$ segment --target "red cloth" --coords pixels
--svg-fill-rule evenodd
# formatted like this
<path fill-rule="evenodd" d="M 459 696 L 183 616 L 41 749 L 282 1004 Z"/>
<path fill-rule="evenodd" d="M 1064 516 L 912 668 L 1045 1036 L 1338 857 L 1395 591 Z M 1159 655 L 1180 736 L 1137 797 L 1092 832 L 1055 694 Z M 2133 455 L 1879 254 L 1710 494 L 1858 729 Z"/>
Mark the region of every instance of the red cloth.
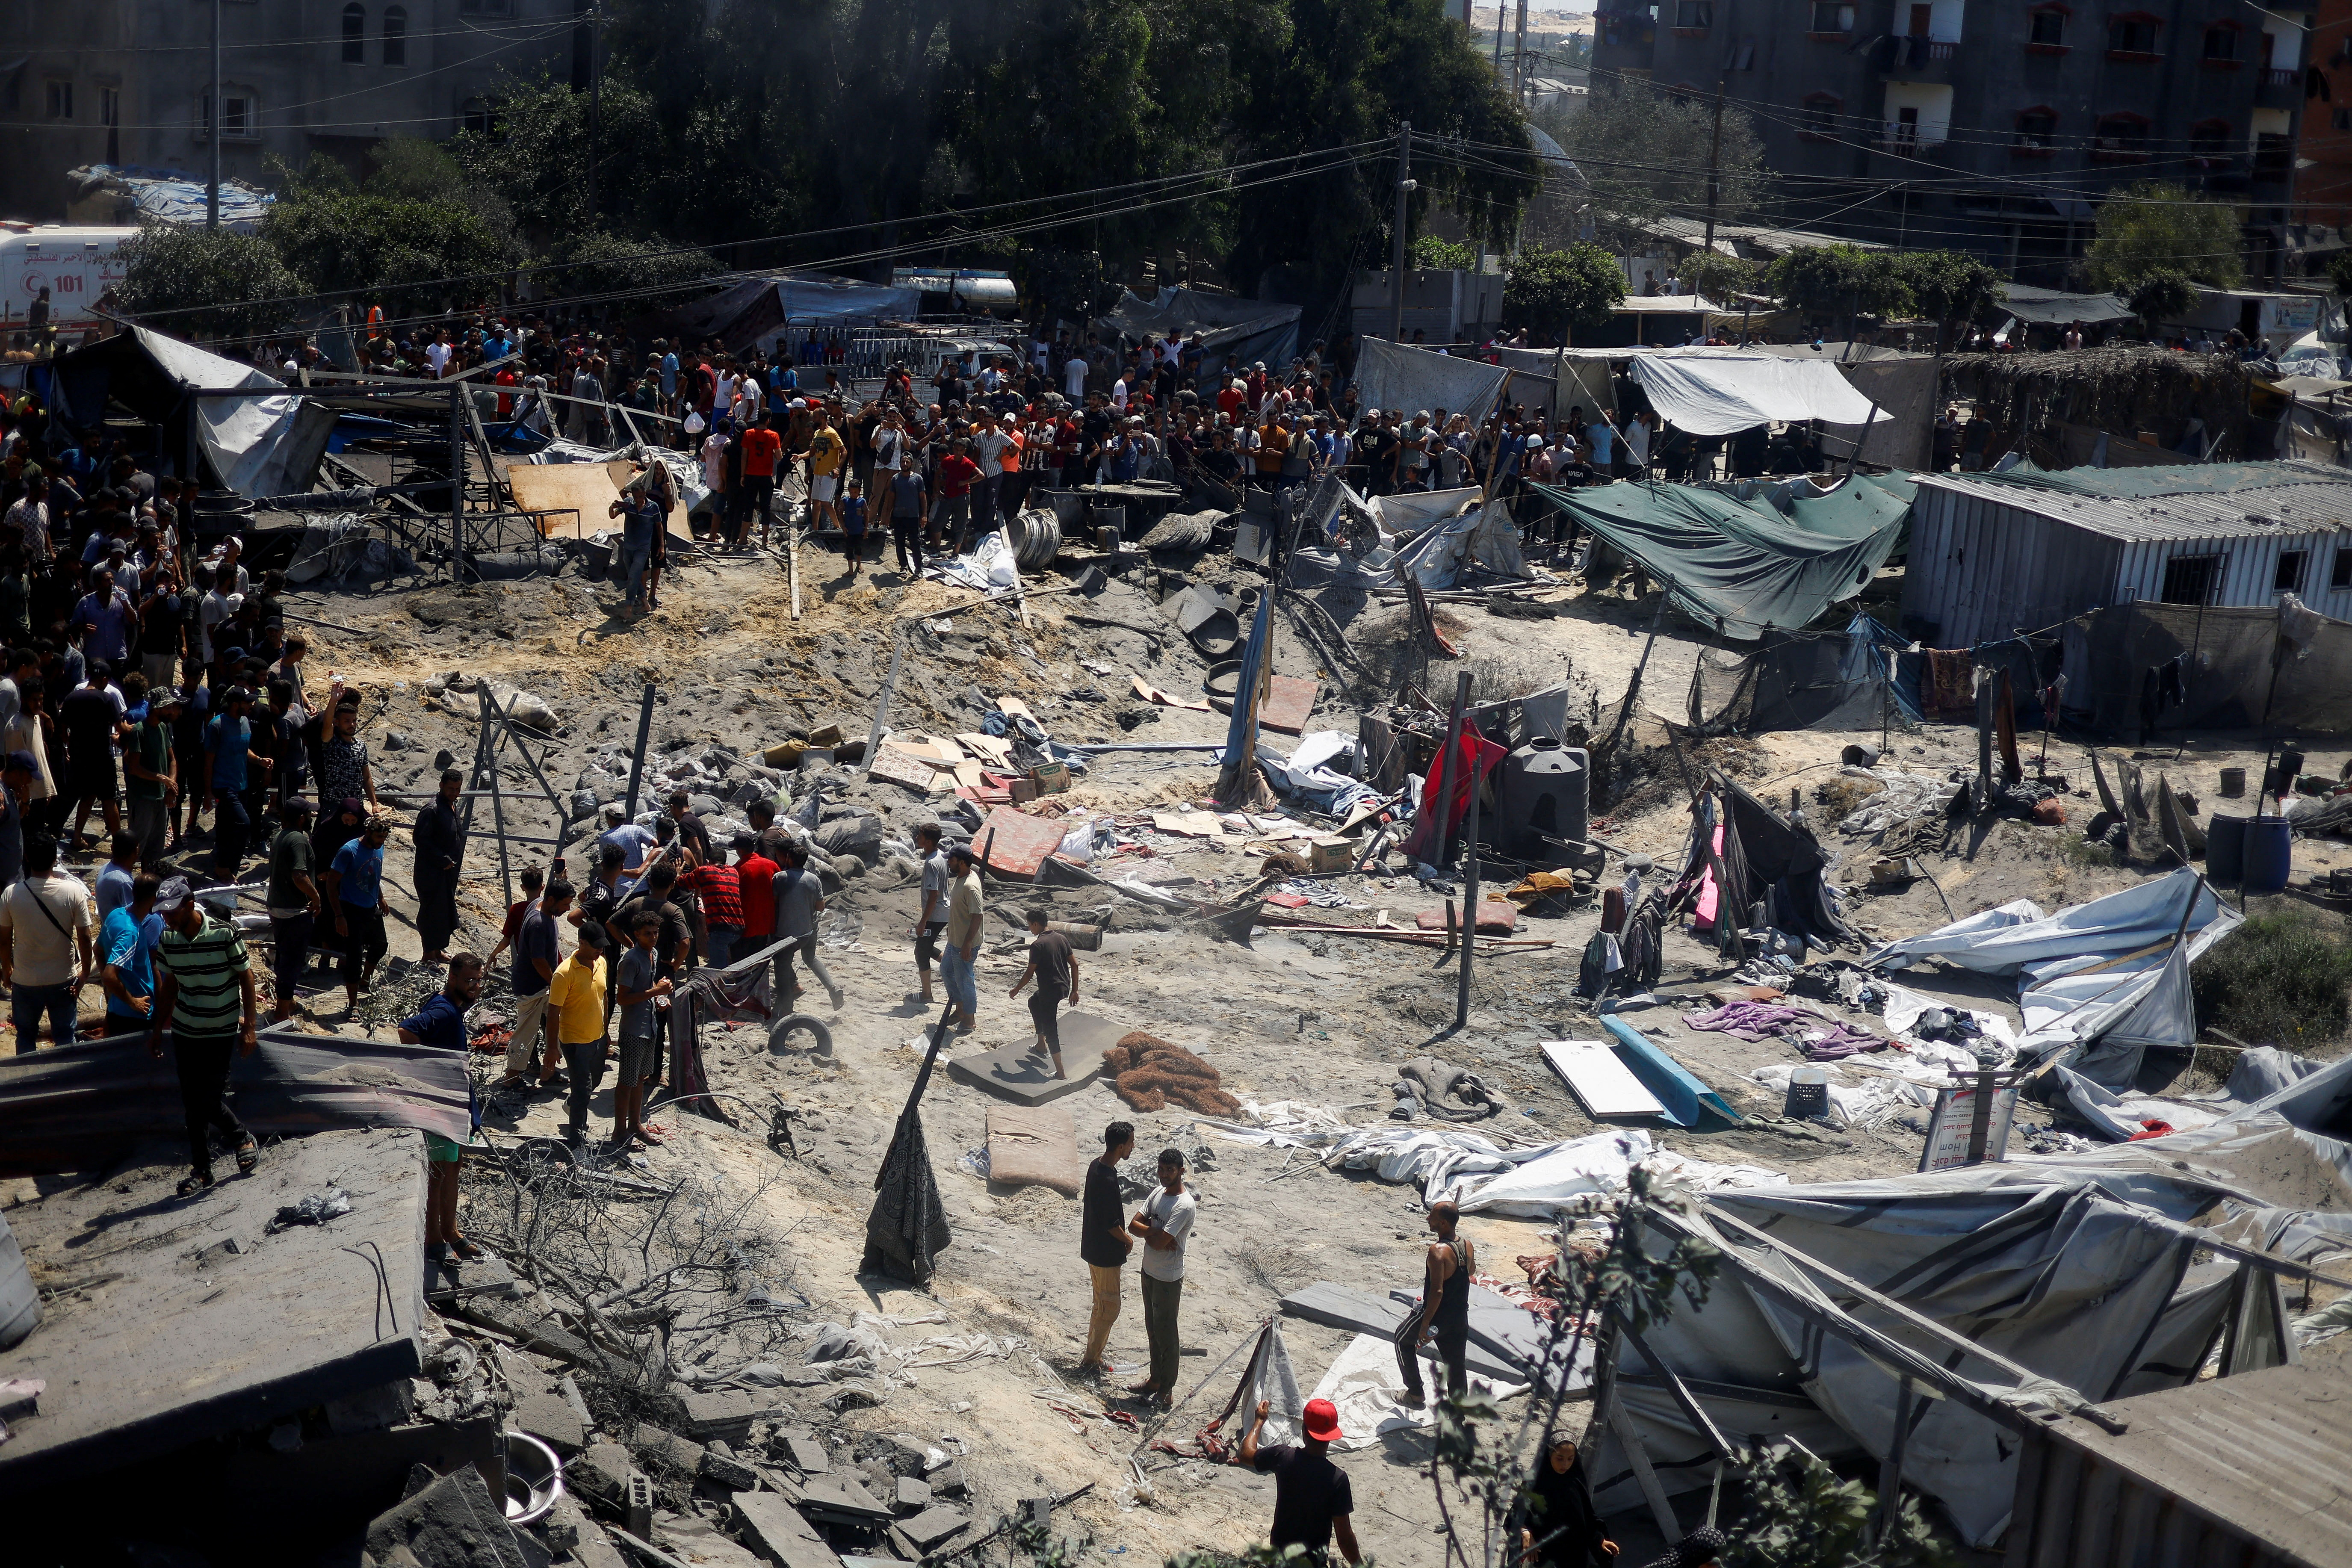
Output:
<path fill-rule="evenodd" d="M 1402 851 L 1418 860 L 1436 852 L 1438 845 L 1458 828 L 1467 815 L 1474 757 L 1478 779 L 1491 773 L 1507 753 L 1505 747 L 1484 740 L 1465 722 L 1450 761 L 1443 752 L 1430 765 L 1430 783 L 1424 789 L 1421 811 Z M 1428 790 L 1443 786 L 1448 797 L 1443 817 L 1433 809 Z M 1442 786 L 1435 776 L 1442 772 L 1445 774 Z"/>
<path fill-rule="evenodd" d="M 756 854 L 742 858 L 732 869 L 737 873 L 743 933 L 747 939 L 760 938 L 762 944 L 772 939 L 774 914 L 772 883 L 779 869 L 775 862 Z"/>

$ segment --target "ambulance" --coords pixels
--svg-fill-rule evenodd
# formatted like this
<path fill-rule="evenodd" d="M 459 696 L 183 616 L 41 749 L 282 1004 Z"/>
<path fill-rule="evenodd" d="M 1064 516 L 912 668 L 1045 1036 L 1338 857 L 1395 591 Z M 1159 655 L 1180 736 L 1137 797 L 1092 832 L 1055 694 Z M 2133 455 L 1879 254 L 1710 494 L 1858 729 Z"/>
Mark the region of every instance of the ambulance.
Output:
<path fill-rule="evenodd" d="M 121 247 L 140 231 L 136 226 L 74 226 L 0 220 L 0 335 L 22 330 L 28 312 L 45 287 L 49 290 L 51 325 L 62 332 L 99 322 L 91 310 L 107 290 L 122 281 L 124 268 Z"/>

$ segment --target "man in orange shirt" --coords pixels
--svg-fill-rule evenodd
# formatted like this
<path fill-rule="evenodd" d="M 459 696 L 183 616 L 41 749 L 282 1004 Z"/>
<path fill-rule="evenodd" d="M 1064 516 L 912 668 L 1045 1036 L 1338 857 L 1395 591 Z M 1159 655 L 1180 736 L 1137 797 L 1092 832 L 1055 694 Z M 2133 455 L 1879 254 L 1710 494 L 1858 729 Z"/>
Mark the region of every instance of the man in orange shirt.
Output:
<path fill-rule="evenodd" d="M 774 477 L 782 448 L 782 436 L 773 428 L 772 414 L 744 432 L 741 440 L 743 481 L 746 492 L 745 503 L 760 523 L 762 549 L 768 546 L 771 524 L 771 505 L 774 490 Z M 748 536 L 749 516 L 742 526 L 743 536 Z M 734 541 L 739 549 L 745 541 L 742 536 Z"/>
<path fill-rule="evenodd" d="M 1291 439 L 1290 433 L 1270 414 L 1259 431 L 1260 439 L 1255 457 L 1257 471 L 1256 479 L 1259 488 L 1269 490 L 1278 489 Z"/>

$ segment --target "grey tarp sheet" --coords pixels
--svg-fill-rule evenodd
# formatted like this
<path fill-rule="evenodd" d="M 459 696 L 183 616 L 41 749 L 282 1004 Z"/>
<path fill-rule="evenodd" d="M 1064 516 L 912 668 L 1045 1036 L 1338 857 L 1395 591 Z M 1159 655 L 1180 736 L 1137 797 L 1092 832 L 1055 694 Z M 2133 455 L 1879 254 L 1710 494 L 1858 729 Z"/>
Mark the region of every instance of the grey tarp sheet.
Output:
<path fill-rule="evenodd" d="M 1467 416 L 1475 428 L 1494 407 L 1507 374 L 1503 368 L 1476 360 L 1454 357 L 1424 348 L 1395 344 L 1381 339 L 1361 338 L 1356 378 L 1366 408 L 1401 409 L 1408 420 L 1420 412 L 1433 415 L 1438 408 Z"/>
<path fill-rule="evenodd" d="M 1833 364 L 1739 350 L 1694 348 L 1633 357 L 1632 373 L 1663 420 L 1679 429 L 1698 436 L 1727 436 L 1763 423 L 1816 419 L 1855 426 L 1889 417 L 1883 409 L 1874 416 L 1868 401 Z"/>
<path fill-rule="evenodd" d="M 2306 646 L 2289 649 L 2271 682 L 2281 614 L 2277 607 L 2202 607 L 2139 600 L 2088 612 L 2063 628 L 2065 710 L 2088 716 L 2088 727 L 2104 733 L 2137 732 L 2144 672 L 2182 655 L 2191 658 L 2183 685 L 2184 701 L 2158 715 L 2158 731 L 2254 728 L 2268 721 L 2284 731 L 2314 735 L 2352 734 L 2352 624 L 2325 617 Z"/>
<path fill-rule="evenodd" d="M 2025 322 L 2047 325 L 2063 325 L 2074 322 L 2089 325 L 2133 319 L 2133 311 L 2113 294 L 2083 294 L 2063 292 L 2011 283 L 2007 285 L 2004 304 L 1996 308 Z"/>
<path fill-rule="evenodd" d="M 239 1121 L 259 1134 L 299 1134 L 331 1128 L 409 1126 L 463 1142 L 471 1128 L 465 1055 L 424 1045 L 271 1030 L 262 1032 L 256 1053 L 233 1059 L 230 1086 Z M 77 1042 L 73 1046 L 0 1059 L 0 1177 L 100 1168 L 142 1139 L 182 1135 L 185 1119 L 168 1045 L 163 1060 L 150 1058 L 142 1034 Z"/>
<path fill-rule="evenodd" d="M 1819 360 L 1832 363 L 1863 397 L 1875 404 L 1883 416 L 1869 426 L 1859 460 L 1895 470 L 1925 468 L 1930 461 L 1930 432 L 1937 405 L 1937 365 L 1933 356 L 1849 342 L 1815 348 L 1809 344 L 1749 345 L 1741 352 L 1792 360 Z M 1864 427 L 1859 422 L 1823 425 L 1823 450 L 1832 460 L 1850 457 Z"/>
<path fill-rule="evenodd" d="M 1129 291 L 1098 323 L 1105 328 L 1137 339 L 1200 332 L 1202 348 L 1202 386 L 1216 379 L 1228 354 L 1236 357 L 1244 368 L 1263 361 L 1272 372 L 1283 372 L 1298 354 L 1301 307 L 1207 293 L 1178 287 L 1165 287 L 1149 300 Z"/>
<path fill-rule="evenodd" d="M 223 485 L 251 500 L 308 489 L 334 426 L 334 416 L 252 365 L 136 325 L 126 333 L 71 352 L 58 360 L 58 384 L 69 418 L 85 426 L 99 422 L 110 399 L 120 402 L 147 422 L 161 424 L 192 416 L 202 458 Z M 195 390 L 250 391 L 268 395 L 192 398 Z"/>
<path fill-rule="evenodd" d="M 1418 1298 L 1402 1292 L 1382 1296 L 1357 1288 L 1320 1280 L 1282 1298 L 1279 1304 L 1283 1313 L 1329 1327 L 1392 1339 Z M 1465 1362 L 1469 1372 L 1509 1384 L 1528 1381 L 1528 1368 L 1518 1354 L 1504 1352 L 1491 1321 L 1481 1333 L 1481 1324 L 1474 1321 Z M 1504 1308 L 1532 1322 L 1532 1316 L 1495 1296 Z M 1474 1305 L 1474 1319 L 1480 1316 Z"/>
<path fill-rule="evenodd" d="M 2242 922 L 2242 917 L 2210 891 L 2194 868 L 2181 868 L 2166 876 L 2047 915 L 2027 900 L 2001 905 L 1920 935 L 1881 945 L 1863 960 L 1868 968 L 1898 967 L 1928 956 L 1985 974 L 2019 975 L 2023 1050 L 2038 1057 L 2056 1057 L 2109 1090 L 2129 1089 L 2147 1045 L 2186 1046 L 2196 1039 L 2197 1023 L 2188 979 L 2189 963 Z M 2186 941 L 2173 942 L 2186 916 Z"/>
<path fill-rule="evenodd" d="M 1801 629 L 1833 605 L 1854 596 L 1891 554 L 1909 519 L 1909 507 L 1881 487 L 1850 481 L 1825 497 L 1792 501 L 1787 516 L 1765 500 L 1743 501 L 1720 492 L 1685 486 L 1626 483 L 1567 489 L 1534 485 L 1572 518 L 1668 584 L 1676 608 L 1702 626 L 1717 626 L 1733 640 L 1754 641 L 1768 629 Z"/>
<path fill-rule="evenodd" d="M 2191 1265 L 2195 1237 L 2183 1222 L 2221 1217 L 2214 1206 L 2267 1222 L 2293 1216 L 2257 1199 L 2225 1199 L 2236 1159 L 2249 1158 L 2284 1124 L 2266 1119 L 2063 1160 L 2026 1160 L 1894 1179 L 1709 1194 L 1705 1214 L 1727 1214 L 1769 1233 L 1773 1242 L 1857 1279 L 2094 1402 L 2125 1397 L 2189 1382 L 2228 1308 L 2236 1264 Z M 1753 1279 L 1759 1270 L 1821 1301 L 1820 1285 L 1789 1258 L 1740 1239 L 1700 1309 L 1683 1303 L 1643 1338 L 1727 1435 L 1794 1435 L 1824 1458 L 1885 1457 L 1898 1387 L 1895 1375 L 1855 1347 L 1811 1330 Z M 1917 1400 L 1906 1445 L 1905 1479 L 1943 1503 L 1968 1541 L 1982 1546 L 2000 1535 L 2015 1486 L 2017 1441 L 1993 1422 L 1950 1399 Z M 1714 1459 L 1680 1410 L 1656 1387 L 1654 1368 L 1630 1345 L 1622 1354 L 1627 1413 L 1668 1493 L 1706 1488 Z M 1639 1508 L 1641 1500 L 1622 1442 L 1612 1434 L 1597 1448 L 1591 1468 L 1603 1513 Z M 1964 1357 L 1952 1370 L 2011 1404 L 2018 1391 L 1991 1363 Z"/>

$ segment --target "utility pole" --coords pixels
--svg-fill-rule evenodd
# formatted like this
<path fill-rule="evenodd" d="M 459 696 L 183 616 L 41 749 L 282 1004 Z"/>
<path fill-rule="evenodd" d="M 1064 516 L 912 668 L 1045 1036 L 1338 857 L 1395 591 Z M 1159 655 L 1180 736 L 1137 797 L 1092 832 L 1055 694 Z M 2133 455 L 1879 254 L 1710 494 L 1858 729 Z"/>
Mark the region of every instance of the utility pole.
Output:
<path fill-rule="evenodd" d="M 1525 103 L 1526 62 L 1526 36 L 1528 22 L 1528 0 L 1517 0 L 1514 41 L 1512 89 L 1515 100 Z"/>
<path fill-rule="evenodd" d="M 1408 121 L 1400 125 L 1398 153 L 1399 161 L 1392 240 L 1392 262 L 1391 342 L 1401 343 L 1405 283 L 1406 238 L 1408 197 L 1415 184 L 1409 176 L 1412 128 Z"/>
<path fill-rule="evenodd" d="M 1502 73 L 1502 54 L 1504 31 L 1508 14 L 1507 0 L 1496 0 L 1497 20 L 1494 48 L 1494 68 L 1499 82 Z"/>
<path fill-rule="evenodd" d="M 1479 858 L 1481 758 L 1484 740 L 1469 713 L 1471 677 L 1467 671 L 1459 674 L 1455 707 L 1464 716 L 1451 771 L 1462 770 L 1461 739 L 1469 740 L 1470 759 L 1466 767 L 1468 788 L 1465 841 L 1464 914 L 1461 931 L 1463 945 L 1457 979 L 1457 1005 L 1454 1026 L 1457 1030 L 1467 1027 L 1473 976 L 1473 962 L 1480 891 L 1480 861 Z M 1450 800 L 1441 799 L 1438 808 L 1442 814 L 1450 810 Z"/>
<path fill-rule="evenodd" d="M 206 226 L 208 231 L 216 231 L 219 226 L 220 195 L 222 177 L 222 119 L 221 103 L 222 83 L 222 0 L 213 0 L 211 28 L 212 82 L 208 118 L 211 146 L 210 154 Z"/>
<path fill-rule="evenodd" d="M 603 0 L 595 0 L 591 26 L 589 68 L 591 104 L 587 157 L 586 202 L 588 219 L 593 229 L 597 212 L 597 166 L 601 140 L 601 47 L 604 11 Z"/>
<path fill-rule="evenodd" d="M 1720 138 L 1725 100 L 1725 84 L 1719 78 L 1715 102 L 1708 171 L 1706 217 L 1703 250 L 1711 256 L 1715 233 L 1720 182 L 1719 177 Z"/>

